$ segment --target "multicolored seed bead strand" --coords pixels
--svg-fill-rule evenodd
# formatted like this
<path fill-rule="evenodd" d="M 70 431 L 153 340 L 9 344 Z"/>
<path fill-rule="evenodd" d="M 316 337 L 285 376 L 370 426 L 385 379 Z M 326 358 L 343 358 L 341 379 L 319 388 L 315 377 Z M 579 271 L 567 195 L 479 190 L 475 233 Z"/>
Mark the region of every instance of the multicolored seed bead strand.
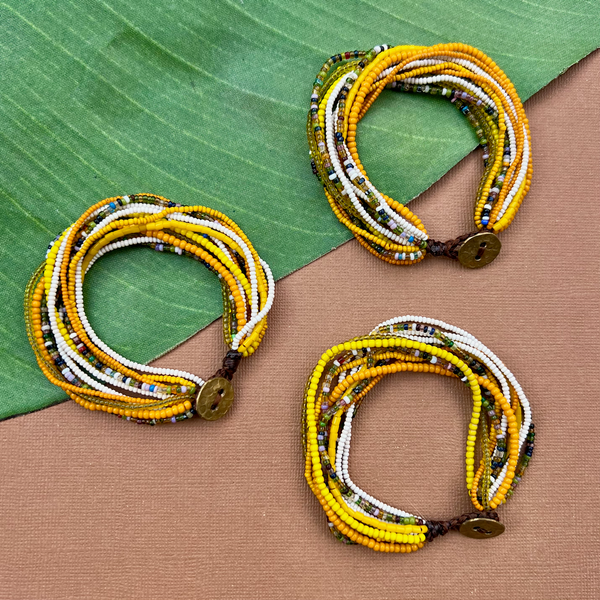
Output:
<path fill-rule="evenodd" d="M 500 68 L 481 51 L 460 42 L 430 46 L 378 46 L 368 51 L 352 51 L 332 56 L 319 71 L 312 90 L 307 130 L 313 172 L 323 184 L 328 202 L 337 217 L 370 252 L 389 263 L 402 265 L 418 263 L 428 253 L 456 258 L 469 267 L 483 266 L 495 258 L 501 246 L 494 235 L 506 229 L 514 218 L 530 186 L 532 173 L 530 133 L 523 107 L 513 85 Z M 459 251 L 475 234 L 468 234 L 444 243 L 431 240 L 420 219 L 406 207 L 382 193 L 371 183 L 359 158 L 357 147 L 357 125 L 384 89 L 421 94 L 438 95 L 449 100 L 467 119 L 474 129 L 483 150 L 484 171 L 475 201 L 474 218 L 477 232 L 487 231 L 486 237 L 476 238 L 459 258 Z"/>
<path fill-rule="evenodd" d="M 532 456 L 535 435 L 529 402 L 515 377 L 493 352 L 467 332 L 437 320 L 414 316 L 402 316 L 382 323 L 369 334 L 333 347 L 324 353 L 311 374 L 305 390 L 303 417 L 303 443 L 305 455 L 305 475 L 311 489 L 323 507 L 333 534 L 344 543 L 365 545 L 376 551 L 395 552 L 414 552 L 436 537 L 456 528 L 473 537 L 491 537 L 505 530 L 494 510 L 512 495 Z M 369 391 L 386 375 L 406 371 L 440 374 L 460 379 L 471 392 L 473 404 L 466 445 L 466 489 L 476 511 L 447 521 L 434 521 L 385 504 L 365 492 L 352 481 L 348 468 L 353 419 Z M 476 465 L 476 447 L 478 435 L 482 456 Z"/>
<path fill-rule="evenodd" d="M 49 380 L 60 387 L 75 401 L 86 408 L 111 413 L 138 423 L 153 424 L 183 420 L 197 414 L 199 394 L 210 381 L 217 381 L 216 390 L 209 393 L 223 395 L 242 357 L 250 356 L 258 347 L 267 329 L 267 315 L 273 303 L 274 282 L 269 266 L 260 258 L 243 232 L 233 221 L 218 211 L 201 206 L 183 206 L 156 195 L 138 194 L 106 199 L 94 205 L 50 244 L 44 261 L 30 280 L 25 293 L 25 314 L 28 336 L 40 367 Z M 99 258 L 114 249 L 143 244 L 157 251 L 189 256 L 217 274 L 223 290 L 224 312 L 223 322 L 225 341 L 229 349 L 222 367 L 208 383 L 198 376 L 180 370 L 147 366 L 127 359 L 106 345 L 96 334 L 89 323 L 84 307 L 83 284 L 86 273 Z M 217 411 L 220 398 L 215 397 L 206 413 L 209 419 L 221 417 L 228 407 L 223 403 Z M 232 390 L 228 402 L 234 398 Z"/>

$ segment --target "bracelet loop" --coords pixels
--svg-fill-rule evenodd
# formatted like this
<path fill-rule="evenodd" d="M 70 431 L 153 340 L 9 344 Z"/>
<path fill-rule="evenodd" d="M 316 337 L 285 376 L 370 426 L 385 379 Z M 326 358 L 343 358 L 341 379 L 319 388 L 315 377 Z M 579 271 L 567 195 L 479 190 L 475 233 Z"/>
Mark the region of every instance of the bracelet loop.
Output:
<path fill-rule="evenodd" d="M 224 416 L 233 401 L 232 378 L 242 358 L 250 356 L 258 347 L 267 329 L 267 315 L 273 303 L 274 281 L 269 266 L 260 258 L 243 232 L 233 221 L 218 211 L 202 206 L 183 206 L 153 194 L 137 194 L 106 199 L 94 205 L 50 244 L 45 261 L 29 281 L 25 296 L 25 314 L 28 336 L 40 367 L 49 380 L 60 387 L 77 403 L 91 410 L 101 410 L 140 423 L 153 424 L 183 420 L 197 413 L 210 420 Z M 190 256 L 218 275 L 223 291 L 223 330 L 228 350 L 221 367 L 208 382 L 191 373 L 139 364 L 120 355 L 108 346 L 96 335 L 86 316 L 83 299 L 83 283 L 86 273 L 100 257 L 112 250 L 135 245 L 146 245 L 157 251 Z"/>
<path fill-rule="evenodd" d="M 425 543 L 454 529 L 473 538 L 490 538 L 505 531 L 495 510 L 508 499 L 521 479 L 533 453 L 535 433 L 528 400 L 515 377 L 493 352 L 467 332 L 438 320 L 408 315 L 392 319 L 381 324 L 369 334 L 335 346 L 322 355 L 309 378 L 305 391 L 303 417 L 303 443 L 305 458 L 305 478 L 326 513 L 332 533 L 344 543 L 365 545 L 376 551 L 395 552 L 413 552 L 423 547 Z M 371 496 L 352 481 L 348 468 L 353 420 L 370 390 L 387 375 L 407 371 L 429 373 L 459 378 L 471 392 L 473 406 L 467 434 L 465 459 L 466 467 L 466 491 L 476 511 L 446 521 L 430 520 L 388 505 Z M 476 451 L 482 454 L 476 462 Z"/>
<path fill-rule="evenodd" d="M 353 51 L 332 56 L 323 66 L 314 83 L 307 123 L 307 134 L 313 171 L 325 187 L 325 195 L 336 216 L 368 251 L 387 262 L 400 265 L 413 264 L 422 260 L 428 251 L 433 255 L 458 259 L 466 267 L 477 268 L 488 264 L 498 255 L 501 246 L 494 235 L 504 230 L 513 220 L 529 188 L 532 174 L 531 143 L 528 122 L 514 86 L 498 66 L 481 51 L 460 42 L 430 46 L 378 46 L 369 51 Z M 483 151 L 484 171 L 475 201 L 474 220 L 478 232 L 487 232 L 486 244 L 477 248 L 467 235 L 443 243 L 430 240 L 421 220 L 405 206 L 380 192 L 369 179 L 357 152 L 357 125 L 384 89 L 396 91 L 440 96 L 449 100 L 467 119 L 474 129 Z"/>

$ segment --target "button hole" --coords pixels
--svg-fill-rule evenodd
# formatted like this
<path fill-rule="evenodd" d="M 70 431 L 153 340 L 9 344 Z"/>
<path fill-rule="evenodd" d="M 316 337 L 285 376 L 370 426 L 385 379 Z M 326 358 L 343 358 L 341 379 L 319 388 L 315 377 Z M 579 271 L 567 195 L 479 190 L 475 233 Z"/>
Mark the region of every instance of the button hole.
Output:
<path fill-rule="evenodd" d="M 477 254 L 475 257 L 475 261 L 480 261 L 480 260 L 485 252 L 485 250 L 487 246 L 487 242 L 486 241 L 482 241 L 479 246 L 479 249 Z"/>
<path fill-rule="evenodd" d="M 217 391 L 217 397 L 211 407 L 211 410 L 215 410 L 218 408 L 220 399 L 222 398 L 225 392 L 224 388 L 222 388 Z"/>

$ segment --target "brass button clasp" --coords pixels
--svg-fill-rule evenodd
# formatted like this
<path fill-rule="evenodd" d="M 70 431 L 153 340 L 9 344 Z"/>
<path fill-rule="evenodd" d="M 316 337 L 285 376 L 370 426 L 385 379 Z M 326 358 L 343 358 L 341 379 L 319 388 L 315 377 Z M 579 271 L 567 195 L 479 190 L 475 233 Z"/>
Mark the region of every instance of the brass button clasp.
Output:
<path fill-rule="evenodd" d="M 203 418 L 207 420 L 217 420 L 226 414 L 233 403 L 234 393 L 232 385 L 230 381 L 221 377 L 217 377 L 206 381 L 199 391 L 196 400 L 196 412 Z"/>
<path fill-rule="evenodd" d="M 505 525 L 493 519 L 482 517 L 477 517 L 466 521 L 460 526 L 459 531 L 462 534 L 468 537 L 476 539 L 483 539 L 496 537 L 505 531 Z"/>
<path fill-rule="evenodd" d="M 501 247 L 501 243 L 498 237 L 493 233 L 489 231 L 483 231 L 473 235 L 463 242 L 458 251 L 458 259 L 462 265 L 468 268 L 480 268 L 492 262 L 499 254 Z"/>

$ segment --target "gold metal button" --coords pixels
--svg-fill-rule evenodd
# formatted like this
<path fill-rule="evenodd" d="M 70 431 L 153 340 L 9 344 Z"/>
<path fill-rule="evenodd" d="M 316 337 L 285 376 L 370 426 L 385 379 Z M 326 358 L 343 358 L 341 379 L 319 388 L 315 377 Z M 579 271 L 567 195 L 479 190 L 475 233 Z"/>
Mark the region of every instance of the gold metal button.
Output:
<path fill-rule="evenodd" d="M 470 268 L 480 268 L 492 262 L 499 254 L 501 247 L 501 243 L 498 237 L 493 233 L 488 231 L 484 231 L 475 234 L 467 239 L 460 247 L 458 251 L 458 259 L 463 266 Z"/>
<path fill-rule="evenodd" d="M 196 400 L 196 412 L 203 418 L 207 420 L 217 420 L 226 414 L 231 406 L 234 398 L 234 392 L 230 381 L 224 378 L 218 377 L 206 381 L 199 391 Z"/>
<path fill-rule="evenodd" d="M 505 530 L 505 525 L 493 519 L 482 517 L 477 517 L 479 518 L 470 519 L 464 522 L 459 529 L 460 533 L 468 537 L 476 539 L 481 539 L 492 538 L 502 534 Z"/>

